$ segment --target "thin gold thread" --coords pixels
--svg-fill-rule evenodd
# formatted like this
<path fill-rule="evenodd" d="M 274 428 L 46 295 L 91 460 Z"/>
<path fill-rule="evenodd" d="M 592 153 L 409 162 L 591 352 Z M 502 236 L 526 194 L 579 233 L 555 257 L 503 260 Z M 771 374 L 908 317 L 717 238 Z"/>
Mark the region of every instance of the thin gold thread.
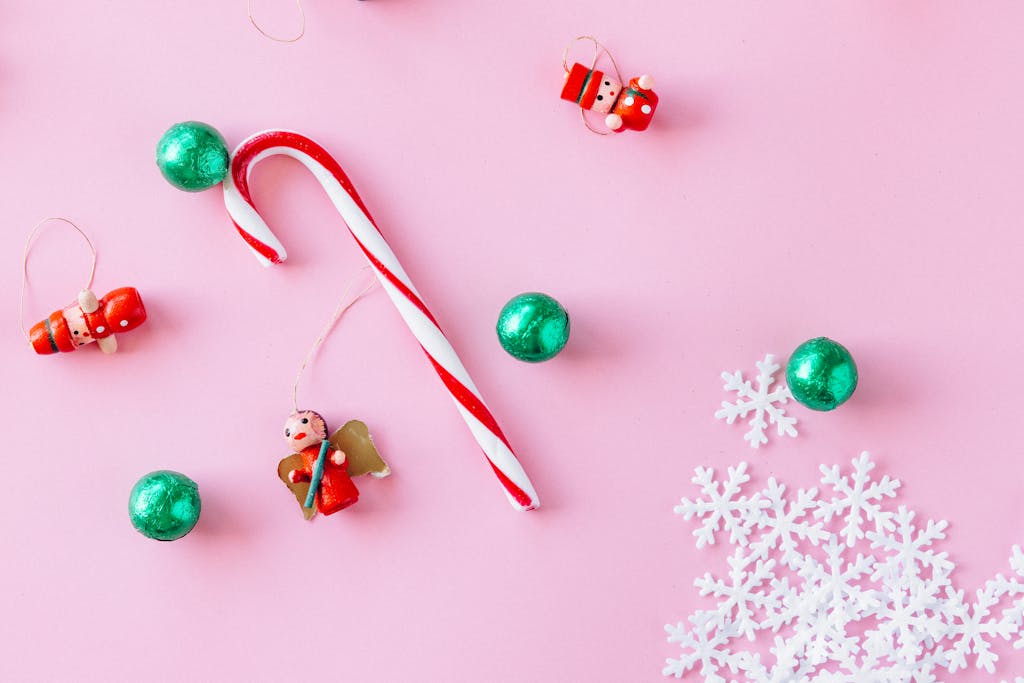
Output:
<path fill-rule="evenodd" d="M 349 279 L 336 310 L 323 328 L 302 362 L 293 382 L 292 395 L 294 412 L 298 412 L 297 392 L 299 383 L 304 371 L 312 361 L 315 355 L 344 313 L 378 285 L 378 281 L 375 276 L 373 281 L 362 290 L 350 301 L 346 301 L 358 277 L 367 271 L 370 266 L 364 266 L 360 273 Z"/>
<path fill-rule="evenodd" d="M 280 38 L 267 32 L 259 25 L 254 16 L 253 11 L 253 0 L 248 0 L 248 17 L 253 26 L 264 36 L 274 41 L 284 43 L 292 43 L 297 41 L 303 37 L 306 27 L 306 20 L 304 10 L 300 0 L 296 0 L 296 5 L 299 11 L 301 23 L 299 33 L 295 37 L 289 38 Z"/>
<path fill-rule="evenodd" d="M 59 221 L 69 225 L 83 237 L 87 244 L 92 256 L 91 266 L 87 282 L 83 289 L 87 290 L 91 288 L 95 274 L 97 262 L 97 253 L 95 247 L 86 233 L 71 220 L 63 217 L 47 217 L 38 222 L 29 233 L 23 254 L 22 267 L 23 274 L 19 310 L 19 322 L 21 330 L 27 341 L 31 341 L 29 333 L 24 324 L 24 316 L 25 296 L 28 284 L 28 258 L 33 244 L 40 228 L 45 224 L 51 221 Z"/>

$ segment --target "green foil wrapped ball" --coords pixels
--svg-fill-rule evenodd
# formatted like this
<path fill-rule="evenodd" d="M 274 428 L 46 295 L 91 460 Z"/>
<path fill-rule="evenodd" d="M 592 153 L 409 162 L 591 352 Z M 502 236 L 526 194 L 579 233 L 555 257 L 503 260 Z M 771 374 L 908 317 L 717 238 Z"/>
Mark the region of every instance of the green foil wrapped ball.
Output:
<path fill-rule="evenodd" d="M 849 351 L 839 343 L 824 337 L 819 337 L 801 344 L 791 355 L 786 368 L 787 383 L 795 399 L 804 406 L 819 411 L 830 411 L 847 401 L 853 394 L 858 382 L 858 373 L 856 365 Z"/>
<path fill-rule="evenodd" d="M 558 354 L 565 346 L 569 338 L 570 326 L 568 314 L 558 301 L 544 293 L 524 293 L 513 298 L 502 309 L 497 324 L 497 332 L 501 345 L 506 351 L 517 359 L 529 362 L 539 362 L 548 360 Z"/>
<path fill-rule="evenodd" d="M 173 541 L 189 533 L 197 523 L 201 509 L 201 503 L 196 482 L 184 475 L 173 471 L 163 470 L 149 473 L 141 478 L 132 489 L 129 502 L 129 516 L 134 527 L 146 537 L 163 541 Z"/>
<path fill-rule="evenodd" d="M 230 157 L 225 140 L 217 130 L 205 123 L 190 121 L 176 124 L 166 131 L 158 143 L 156 153 L 156 162 L 163 176 L 174 186 L 189 192 L 198 192 L 214 186 L 223 181 L 230 167 Z"/>

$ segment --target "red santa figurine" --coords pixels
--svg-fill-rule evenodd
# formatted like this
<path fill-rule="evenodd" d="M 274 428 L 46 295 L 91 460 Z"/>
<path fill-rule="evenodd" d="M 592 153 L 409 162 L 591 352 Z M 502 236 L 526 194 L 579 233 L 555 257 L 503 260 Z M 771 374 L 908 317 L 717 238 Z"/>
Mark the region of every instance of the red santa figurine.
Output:
<path fill-rule="evenodd" d="M 567 72 L 561 95 L 562 99 L 576 103 L 583 109 L 607 115 L 604 123 L 613 133 L 628 130 L 644 131 L 648 126 L 658 103 L 658 98 L 653 89 L 653 78 L 647 74 L 630 80 L 628 87 L 624 87 L 614 78 L 597 69 L 590 69 L 576 62 Z"/>
<path fill-rule="evenodd" d="M 114 353 L 117 348 L 115 333 L 130 331 L 145 323 L 147 315 L 140 294 L 135 288 L 123 287 L 112 291 L 102 298 L 98 298 L 90 289 L 80 291 L 76 303 L 60 311 L 54 312 L 46 319 L 34 325 L 30 331 L 30 342 L 36 353 L 42 355 L 71 352 L 80 347 L 95 341 L 103 353 Z"/>

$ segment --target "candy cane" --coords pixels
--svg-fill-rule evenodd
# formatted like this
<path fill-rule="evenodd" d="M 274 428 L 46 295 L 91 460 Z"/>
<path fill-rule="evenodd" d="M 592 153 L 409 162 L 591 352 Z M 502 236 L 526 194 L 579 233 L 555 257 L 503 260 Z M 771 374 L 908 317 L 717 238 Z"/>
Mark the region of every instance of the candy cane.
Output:
<path fill-rule="evenodd" d="M 224 199 L 227 210 L 239 233 L 262 264 L 282 263 L 286 258 L 285 250 L 258 212 L 250 196 L 249 177 L 252 169 L 259 161 L 274 155 L 289 156 L 299 161 L 311 171 L 323 187 L 373 268 L 380 282 L 416 338 L 451 395 L 458 409 L 483 451 L 513 506 L 522 510 L 535 509 L 539 504 L 535 490 L 497 423 L 455 352 L 376 225 L 348 177 L 334 158 L 317 143 L 302 135 L 290 131 L 272 130 L 255 134 L 240 144 L 232 154 L 231 170 L 224 182 Z"/>

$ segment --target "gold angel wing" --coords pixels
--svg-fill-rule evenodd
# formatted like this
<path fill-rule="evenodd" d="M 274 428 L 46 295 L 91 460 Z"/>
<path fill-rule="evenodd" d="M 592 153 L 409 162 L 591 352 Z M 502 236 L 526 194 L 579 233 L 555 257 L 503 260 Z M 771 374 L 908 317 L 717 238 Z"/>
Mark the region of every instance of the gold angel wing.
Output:
<path fill-rule="evenodd" d="M 363 422 L 356 420 L 351 420 L 333 434 L 330 439 L 331 447 L 346 454 L 349 476 L 354 477 L 366 474 L 370 474 L 378 478 L 382 478 L 390 475 L 391 471 L 376 449 L 366 426 Z"/>
<path fill-rule="evenodd" d="M 307 482 L 292 483 L 289 479 L 289 472 L 292 470 L 301 470 L 303 467 L 302 455 L 296 453 L 286 457 L 279 462 L 278 469 L 278 476 L 292 492 L 295 496 L 302 509 L 305 519 L 309 520 L 316 514 L 316 510 L 315 506 L 311 508 L 303 507 L 311 484 Z"/>

